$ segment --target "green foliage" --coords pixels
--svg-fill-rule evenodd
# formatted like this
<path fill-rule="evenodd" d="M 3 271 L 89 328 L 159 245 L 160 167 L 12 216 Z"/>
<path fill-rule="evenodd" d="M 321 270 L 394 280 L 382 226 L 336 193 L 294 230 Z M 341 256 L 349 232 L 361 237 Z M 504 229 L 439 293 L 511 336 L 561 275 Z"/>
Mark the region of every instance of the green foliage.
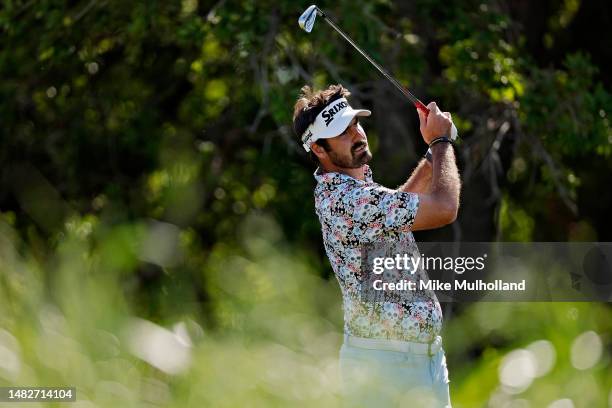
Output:
<path fill-rule="evenodd" d="M 418 134 L 417 115 L 362 58 L 320 20 L 311 35 L 299 30 L 295 21 L 306 5 L 288 1 L 73 2 L 10 0 L 0 10 L 0 322 L 1 385 L 75 384 L 84 398 L 99 406 L 139 406 L 145 403 L 173 406 L 333 406 L 338 404 L 337 359 L 342 319 L 337 285 L 323 253 L 319 224 L 313 209 L 313 168 L 291 132 L 292 108 L 301 86 L 342 83 L 351 89 L 355 104 L 371 108 L 374 114 L 364 124 L 372 143 L 375 178 L 387 185 L 399 185 L 425 149 Z M 528 9 L 521 2 L 457 1 L 446 4 L 431 0 L 408 2 L 342 0 L 320 5 L 369 53 L 426 102 L 433 100 L 451 112 L 463 138 L 456 149 L 461 160 L 464 190 L 460 220 L 454 227 L 465 240 L 610 240 L 609 219 L 612 136 L 609 119 L 612 109 L 609 62 L 580 30 L 595 23 L 584 1 L 559 1 Z M 518 398 L 542 407 L 563 396 L 573 399 L 575 406 L 604 406 L 609 392 L 609 309 L 597 304 L 506 305 L 475 304 L 459 310 L 445 326 L 454 406 L 509 405 Z M 558 356 L 553 370 L 516 395 L 501 387 L 499 371 L 507 354 L 543 338 L 551 342 Z M 604 350 L 594 366 L 581 370 L 570 363 L 572 341 L 591 330 L 600 335 Z M 166 361 L 156 353 L 144 357 L 135 345 L 159 347 L 158 340 L 184 359 Z M 487 221 L 491 228 L 473 229 Z"/>
<path fill-rule="evenodd" d="M 513 204 L 510 200 L 506 198 L 501 202 L 499 218 L 500 222 L 499 226 L 502 239 L 500 241 L 509 241 L 528 242 L 533 240 L 534 221 L 525 210 Z"/>
<path fill-rule="evenodd" d="M 549 149 L 564 158 L 583 156 L 587 153 L 609 157 L 611 150 L 610 139 L 612 132 L 607 114 L 612 111 L 612 95 L 604 90 L 603 86 L 594 80 L 597 69 L 584 54 L 568 54 L 564 62 L 565 70 L 546 71 L 538 70 L 534 71 L 530 88 L 521 102 L 523 123 L 530 134 L 539 135 Z"/>

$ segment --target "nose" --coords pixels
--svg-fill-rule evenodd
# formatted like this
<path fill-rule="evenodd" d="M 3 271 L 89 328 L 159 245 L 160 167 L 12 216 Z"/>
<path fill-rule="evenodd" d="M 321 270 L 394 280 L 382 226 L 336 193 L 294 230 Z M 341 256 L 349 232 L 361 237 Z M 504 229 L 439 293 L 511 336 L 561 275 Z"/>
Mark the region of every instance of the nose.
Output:
<path fill-rule="evenodd" d="M 367 137 L 364 130 L 359 123 L 355 126 L 352 126 L 350 129 L 351 134 L 353 143 L 359 141 L 366 141 L 367 143 Z"/>

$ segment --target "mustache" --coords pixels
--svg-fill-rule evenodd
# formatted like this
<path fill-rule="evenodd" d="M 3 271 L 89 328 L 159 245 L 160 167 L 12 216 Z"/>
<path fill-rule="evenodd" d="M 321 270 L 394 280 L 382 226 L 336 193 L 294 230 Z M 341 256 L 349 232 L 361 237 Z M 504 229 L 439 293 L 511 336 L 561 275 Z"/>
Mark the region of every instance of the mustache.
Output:
<path fill-rule="evenodd" d="M 366 145 L 366 142 L 362 141 L 358 142 L 352 147 L 352 152 L 354 152 L 361 147 Z"/>

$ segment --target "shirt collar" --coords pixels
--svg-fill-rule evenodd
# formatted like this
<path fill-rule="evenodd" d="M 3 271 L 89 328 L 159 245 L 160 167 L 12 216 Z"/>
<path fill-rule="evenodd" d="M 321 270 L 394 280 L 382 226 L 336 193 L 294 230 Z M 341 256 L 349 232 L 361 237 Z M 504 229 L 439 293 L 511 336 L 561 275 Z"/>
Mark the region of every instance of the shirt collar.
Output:
<path fill-rule="evenodd" d="M 345 181 L 372 182 L 372 171 L 369 165 L 366 164 L 364 173 L 365 179 L 362 181 L 345 174 L 336 172 L 324 172 L 322 168 L 318 167 L 314 173 L 314 176 L 318 183 L 329 183 L 338 184 Z"/>

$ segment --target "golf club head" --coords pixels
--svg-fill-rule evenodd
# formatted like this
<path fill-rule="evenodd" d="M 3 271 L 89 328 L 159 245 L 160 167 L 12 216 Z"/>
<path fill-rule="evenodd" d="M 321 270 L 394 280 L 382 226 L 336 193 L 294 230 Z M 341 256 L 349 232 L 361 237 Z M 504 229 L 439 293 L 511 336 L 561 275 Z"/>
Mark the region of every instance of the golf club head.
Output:
<path fill-rule="evenodd" d="M 313 4 L 306 9 L 298 19 L 298 23 L 301 28 L 309 34 L 312 30 L 317 14 L 318 10 L 317 6 Z"/>

